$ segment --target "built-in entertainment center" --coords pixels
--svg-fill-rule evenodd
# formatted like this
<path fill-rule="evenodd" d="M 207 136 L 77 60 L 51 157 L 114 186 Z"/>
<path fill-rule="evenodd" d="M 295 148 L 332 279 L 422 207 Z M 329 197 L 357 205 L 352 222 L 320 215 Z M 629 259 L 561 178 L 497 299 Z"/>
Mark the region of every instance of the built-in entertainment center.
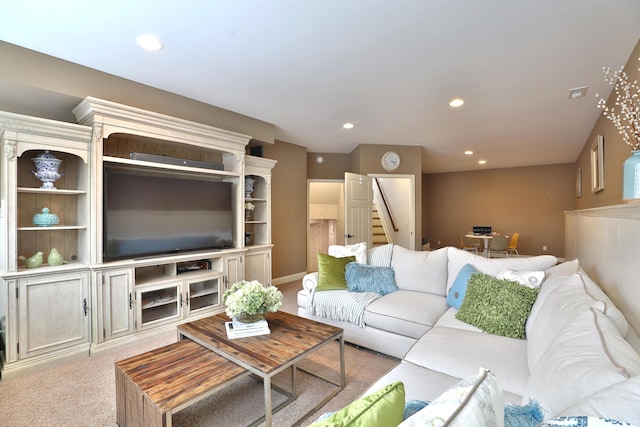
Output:
<path fill-rule="evenodd" d="M 175 329 L 177 324 L 223 311 L 221 296 L 228 285 L 244 278 L 271 285 L 271 173 L 276 161 L 245 155 L 249 136 L 88 96 L 73 111 L 79 124 L 68 123 L 0 112 L 0 197 L 0 232 L 2 239 L 0 250 L 0 345 L 4 376 L 58 360 L 100 352 Z M 59 165 L 53 188 L 45 188 L 42 172 L 35 173 L 35 158 L 53 158 Z M 53 248 L 62 255 L 64 262 L 48 261 Z M 36 214 L 44 215 L 47 207 L 49 223 L 36 222 Z M 252 190 L 247 193 L 245 181 L 252 182 Z M 245 203 L 253 209 L 245 215 Z"/>

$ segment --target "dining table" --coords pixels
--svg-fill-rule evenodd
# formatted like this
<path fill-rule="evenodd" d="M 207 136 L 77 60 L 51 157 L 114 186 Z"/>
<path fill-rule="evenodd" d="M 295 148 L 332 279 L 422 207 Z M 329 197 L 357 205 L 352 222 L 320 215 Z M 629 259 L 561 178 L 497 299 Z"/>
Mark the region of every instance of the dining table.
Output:
<path fill-rule="evenodd" d="M 469 233 L 465 235 L 466 238 L 479 239 L 483 239 L 484 246 L 483 249 L 483 256 L 487 257 L 489 253 L 489 244 L 490 240 L 495 236 L 492 234 L 481 234 Z M 508 238 L 508 235 L 504 237 Z"/>

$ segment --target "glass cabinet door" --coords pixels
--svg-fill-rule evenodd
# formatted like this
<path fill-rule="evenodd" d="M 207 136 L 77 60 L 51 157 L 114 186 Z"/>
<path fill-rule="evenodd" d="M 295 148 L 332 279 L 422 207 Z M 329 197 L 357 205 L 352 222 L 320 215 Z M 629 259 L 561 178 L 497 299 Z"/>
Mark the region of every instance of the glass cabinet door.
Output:
<path fill-rule="evenodd" d="M 175 284 L 169 285 L 161 285 L 138 288 L 136 291 L 136 301 L 138 305 L 138 311 L 137 328 L 141 329 L 149 326 L 172 321 L 181 318 L 181 306 L 186 303 L 180 291 L 180 284 Z"/>
<path fill-rule="evenodd" d="M 200 280 L 187 282 L 188 291 L 187 298 L 188 304 L 186 308 L 188 311 L 187 315 L 203 310 L 212 308 L 221 304 L 221 293 L 220 295 L 221 275 L 213 278 L 201 279 Z"/>

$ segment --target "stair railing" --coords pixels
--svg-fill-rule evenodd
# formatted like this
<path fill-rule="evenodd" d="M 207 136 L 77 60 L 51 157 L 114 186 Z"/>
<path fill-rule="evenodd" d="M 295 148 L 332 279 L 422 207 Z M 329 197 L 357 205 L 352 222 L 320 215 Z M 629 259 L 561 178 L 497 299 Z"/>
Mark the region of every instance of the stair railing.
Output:
<path fill-rule="evenodd" d="M 395 221 L 394 221 L 392 213 L 388 204 L 382 187 L 378 179 L 377 178 L 373 178 L 374 182 L 378 189 L 383 203 L 383 206 L 388 217 L 391 223 L 391 226 L 394 231 L 394 232 L 398 232 L 399 230 L 396 225 Z"/>

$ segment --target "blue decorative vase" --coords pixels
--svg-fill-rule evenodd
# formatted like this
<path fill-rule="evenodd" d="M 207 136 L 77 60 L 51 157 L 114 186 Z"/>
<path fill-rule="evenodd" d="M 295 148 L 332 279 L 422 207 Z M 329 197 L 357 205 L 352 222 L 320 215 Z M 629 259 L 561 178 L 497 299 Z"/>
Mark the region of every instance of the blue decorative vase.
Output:
<path fill-rule="evenodd" d="M 623 166 L 623 194 L 622 196 L 623 200 L 627 200 L 640 199 L 640 150 L 633 150 L 631 156 L 624 161 Z"/>
<path fill-rule="evenodd" d="M 41 213 L 36 213 L 32 220 L 33 224 L 42 227 L 55 225 L 59 223 L 59 218 L 55 213 L 50 213 L 49 209 L 46 207 L 42 209 Z"/>

